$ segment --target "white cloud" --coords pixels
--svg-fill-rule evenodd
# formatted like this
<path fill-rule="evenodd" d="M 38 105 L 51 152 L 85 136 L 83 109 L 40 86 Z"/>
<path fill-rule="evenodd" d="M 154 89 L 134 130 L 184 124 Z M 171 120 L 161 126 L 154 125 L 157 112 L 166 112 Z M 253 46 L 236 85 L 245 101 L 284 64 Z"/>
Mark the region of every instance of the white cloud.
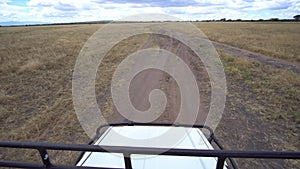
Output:
<path fill-rule="evenodd" d="M 300 13 L 300 2 L 297 0 L 275 0 L 271 1 L 267 0 L 218 0 L 214 1 L 206 0 L 184 1 L 176 1 L 172 0 L 160 1 L 134 0 L 130 1 L 124 0 L 114 0 L 110 1 L 98 0 L 86 0 L 82 1 L 68 0 L 53 0 L 49 1 L 39 0 L 30 0 L 27 4 L 27 6 L 20 6 L 12 5 L 12 0 L 2 0 L 0 3 L 0 21 L 32 21 L 55 22 L 70 22 L 81 21 L 104 20 L 119 19 L 130 15 L 144 13 L 163 13 L 168 14 L 187 20 L 219 19 L 224 17 L 234 19 L 240 18 L 243 19 L 257 19 L 261 18 L 268 19 L 268 17 L 291 18 L 295 15 Z"/>

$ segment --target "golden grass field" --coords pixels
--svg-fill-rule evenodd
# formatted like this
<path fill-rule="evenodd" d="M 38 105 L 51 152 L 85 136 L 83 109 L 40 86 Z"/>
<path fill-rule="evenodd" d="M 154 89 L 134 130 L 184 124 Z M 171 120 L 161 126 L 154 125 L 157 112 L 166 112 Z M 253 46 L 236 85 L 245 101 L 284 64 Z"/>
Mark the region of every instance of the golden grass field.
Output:
<path fill-rule="evenodd" d="M 283 59 L 300 64 L 300 41 L 299 36 L 300 24 L 291 22 L 284 23 L 280 22 L 255 22 L 251 23 L 243 22 L 220 22 L 216 23 L 206 22 L 202 22 L 198 23 L 195 23 L 211 40 L 227 44 L 252 51 L 260 53 L 265 55 Z"/>
<path fill-rule="evenodd" d="M 1 140 L 50 142 L 61 143 L 87 143 L 89 139 L 81 127 L 77 119 L 72 100 L 72 74 L 76 59 L 82 47 L 87 40 L 101 25 L 84 25 L 43 26 L 27 27 L 0 27 L 0 136 Z M 228 54 L 224 51 L 218 50 L 225 69 L 228 89 L 226 107 L 221 122 L 216 130 L 216 134 L 228 149 L 255 150 L 300 150 L 299 138 L 300 116 L 300 75 L 288 70 L 270 68 L 260 63 Z M 287 60 L 299 64 L 300 60 L 300 23 L 195 23 L 212 40 L 220 42 L 266 55 Z M 111 69 L 117 61 L 131 52 L 140 48 L 147 40 L 147 36 L 122 42 L 116 50 L 111 50 L 107 59 L 103 61 L 98 71 L 105 72 L 109 75 L 113 73 Z M 239 165 L 243 168 L 296 168 L 300 161 L 287 160 L 283 161 L 277 160 L 266 161 L 258 160 L 238 160 Z M 111 109 L 111 99 L 105 97 L 110 80 L 110 76 L 103 78 L 97 76 L 96 87 L 96 94 L 103 102 L 99 104 L 104 107 L 104 112 L 108 112 L 107 118 Z M 70 164 L 76 159 L 77 154 L 72 152 L 52 152 L 52 159 L 57 162 Z M 33 152 L 21 156 L 17 151 L 7 151 L 0 153 L 0 159 L 12 157 L 17 160 L 37 160 Z"/>

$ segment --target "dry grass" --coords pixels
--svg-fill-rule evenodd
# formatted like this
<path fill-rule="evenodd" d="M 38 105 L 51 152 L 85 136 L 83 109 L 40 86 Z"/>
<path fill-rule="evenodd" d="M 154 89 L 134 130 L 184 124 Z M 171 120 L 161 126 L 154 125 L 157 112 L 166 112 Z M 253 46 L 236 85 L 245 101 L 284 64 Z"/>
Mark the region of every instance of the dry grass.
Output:
<path fill-rule="evenodd" d="M 1 61 L 0 72 L 0 84 L 1 88 L 0 97 L 0 136 L 1 140 L 36 141 L 40 141 L 64 143 L 86 143 L 88 139 L 78 122 L 73 106 L 71 88 L 72 72 L 78 54 L 84 43 L 94 31 L 98 29 L 101 25 L 74 25 L 72 26 L 23 27 L 0 28 L 0 41 L 1 47 L 0 57 Z M 74 159 L 65 157 L 54 158 L 55 161 L 63 161 L 74 160 L 75 156 L 73 154 Z M 21 158 L 18 154 L 19 153 L 13 151 L 8 156 Z M 22 158 L 32 159 L 33 153 L 27 153 Z M 0 155 L 4 157 L 4 153 Z"/>
<path fill-rule="evenodd" d="M 35 141 L 66 143 L 86 143 L 89 139 L 84 133 L 77 119 L 72 100 L 72 75 L 75 62 L 81 48 L 86 41 L 101 25 L 73 25 L 65 26 L 25 27 L 0 28 L 0 140 Z M 222 120 L 216 133 L 229 148 L 249 149 L 296 150 L 300 149 L 298 141 L 299 136 L 300 88 L 300 82 L 299 75 L 285 70 L 272 69 L 258 63 L 227 54 L 219 50 L 225 69 L 228 85 L 228 94 L 225 112 Z M 268 51 L 273 56 L 287 59 L 296 62 L 299 52 L 299 24 L 285 24 L 279 25 L 275 24 L 225 23 L 205 23 L 199 27 L 212 39 L 245 48 L 263 53 Z M 119 62 L 126 56 L 143 46 L 143 43 L 147 41 L 147 36 L 139 36 L 122 42 L 104 59 L 98 71 L 107 76 L 97 75 L 96 92 L 99 105 L 104 107 L 101 111 L 109 115 L 112 105 L 109 95 L 111 75 Z M 53 153 L 54 161 L 62 163 L 72 163 L 78 154 L 67 152 L 67 156 L 60 153 Z M 19 160 L 29 159 L 36 160 L 34 153 L 28 153 L 24 156 L 20 156 L 16 151 L 0 153 L 0 158 L 14 157 Z M 261 46 L 261 51 L 254 49 Z M 242 161 L 241 166 L 248 166 Z M 269 26 L 275 29 L 269 31 Z M 295 168 L 296 164 L 288 167 Z M 280 34 L 279 38 L 273 34 Z M 249 164 L 256 164 L 252 160 Z"/>
<path fill-rule="evenodd" d="M 287 60 L 298 63 L 300 63 L 300 23 L 292 23 L 294 22 L 287 23 L 265 22 L 247 23 L 241 22 L 229 23 L 219 22 L 215 23 L 211 22 L 208 23 L 203 22 L 199 23 L 195 23 L 211 40 L 219 42 L 224 43 L 244 49 L 270 56 Z"/>
<path fill-rule="evenodd" d="M 300 108 L 300 76 L 290 71 L 270 68 L 254 61 L 227 54 L 221 51 L 218 51 L 223 62 L 227 79 L 228 92 L 227 95 L 226 109 L 222 120 L 217 131 L 217 135 L 221 137 L 226 144 L 230 149 L 265 150 L 276 150 L 299 151 L 300 147 L 298 138 L 299 134 L 300 118 L 299 114 Z M 251 167 L 260 168 L 264 165 L 264 168 L 282 168 L 282 161 L 252 160 L 238 160 L 242 168 L 247 168 Z M 298 168 L 300 160 L 296 161 L 285 161 L 285 166 L 289 168 Z"/>
<path fill-rule="evenodd" d="M 0 55 L 1 61 L 0 72 L 1 76 L 0 83 L 1 87 L 0 94 L 0 128 L 1 132 L 0 136 L 1 140 L 30 141 L 64 143 L 87 143 L 89 139 L 81 127 L 77 119 L 72 100 L 72 74 L 76 59 L 83 45 L 86 41 L 101 25 L 74 25 L 70 26 L 25 27 L 0 28 L 1 43 L 1 50 Z M 96 93 L 101 110 L 105 117 L 109 117 L 112 111 L 112 101 L 110 96 L 106 93 L 110 91 L 110 80 L 118 62 L 122 61 L 124 57 L 140 48 L 147 39 L 147 35 L 143 35 L 133 38 L 129 38 L 112 49 L 104 59 L 101 64 L 98 71 L 96 85 Z M 72 164 L 77 157 L 76 153 L 67 152 L 65 155 L 57 152 L 52 155 L 55 162 Z M 34 156 L 34 152 L 27 152 L 26 156 L 15 158 L 19 160 L 25 159 L 38 161 L 38 157 Z M 0 155 L 1 158 L 16 157 L 19 152 L 13 151 L 5 155 L 6 153 Z M 127 44 L 131 44 L 130 49 Z"/>
<path fill-rule="evenodd" d="M 28 60 L 24 65 L 20 66 L 19 70 L 16 71 L 19 73 L 21 73 L 25 71 L 33 71 L 39 69 L 43 67 L 43 63 L 39 60 L 38 59 L 34 59 L 32 60 Z"/>
<path fill-rule="evenodd" d="M 270 122 L 275 122 L 282 120 L 286 120 L 292 124 L 300 124 L 300 120 L 299 113 L 300 108 L 299 104 L 300 100 L 300 76 L 293 72 L 285 70 L 275 69 L 270 68 L 259 63 L 235 56 L 229 55 L 219 50 L 220 55 L 225 67 L 225 71 L 229 82 L 230 88 L 235 86 L 240 87 L 244 87 L 248 90 L 244 93 L 248 94 L 246 99 L 250 99 L 244 103 L 249 111 L 257 113 L 265 120 L 267 120 Z M 234 91 L 229 92 L 229 95 L 241 94 Z M 296 129 L 297 125 L 293 125 L 294 129 Z"/>

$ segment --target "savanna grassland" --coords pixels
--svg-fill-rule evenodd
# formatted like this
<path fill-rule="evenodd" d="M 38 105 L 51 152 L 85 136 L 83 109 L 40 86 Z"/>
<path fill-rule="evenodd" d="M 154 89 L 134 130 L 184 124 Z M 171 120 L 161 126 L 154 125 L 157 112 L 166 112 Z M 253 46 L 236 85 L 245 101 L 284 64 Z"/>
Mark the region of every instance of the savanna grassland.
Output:
<path fill-rule="evenodd" d="M 300 64 L 300 51 L 299 34 L 300 24 L 296 22 L 243 22 L 219 22 L 215 23 L 205 22 L 201 22 L 199 23 L 195 23 L 208 37 L 211 40 L 227 44 L 237 47 L 277 58 L 279 58 Z"/>
<path fill-rule="evenodd" d="M 77 56 L 86 41 L 101 25 L 80 25 L 43 26 L 27 27 L 0 27 L 0 140 L 52 142 L 59 143 L 87 143 L 89 139 L 79 124 L 73 105 L 72 96 L 72 75 Z M 300 75 L 290 70 L 272 68 L 258 61 L 245 58 L 230 54 L 223 50 L 217 49 L 225 69 L 227 84 L 227 96 L 226 105 L 221 122 L 215 132 L 227 149 L 252 150 L 279 150 L 300 151 L 299 139 L 300 129 Z M 271 57 L 279 58 L 297 65 L 300 61 L 300 23 L 275 23 L 270 22 L 266 23 L 195 23 L 211 40 L 227 44 Z M 98 71 L 104 72 L 107 76 L 112 74 L 114 64 L 125 56 L 142 47 L 147 41 L 148 36 L 140 36 L 136 38 L 128 39 L 120 44 L 116 50 L 111 50 L 107 59 L 102 62 Z M 237 159 L 240 168 L 297 168 L 299 161 L 291 160 L 243 160 Z M 96 85 L 96 93 L 100 98 L 100 104 L 107 113 L 111 108 L 111 100 L 105 98 L 110 80 L 109 76 L 104 78 L 97 78 Z M 32 152 L 28 152 L 21 156 L 19 152 L 5 150 L 0 153 L 0 158 L 8 159 L 12 157 L 17 160 L 38 160 L 38 155 Z M 75 152 L 51 152 L 51 156 L 54 162 L 72 164 L 77 156 Z M 105 115 L 109 119 L 109 113 Z"/>
<path fill-rule="evenodd" d="M 1 28 L 1 83 L 1 109 L 1 140 L 38 141 L 75 143 L 85 143 L 88 139 L 79 125 L 73 106 L 72 99 L 72 73 L 76 58 L 85 42 L 101 25 L 89 25 L 85 26 L 79 25 L 75 26 L 58 26 L 36 27 L 13 27 Z M 33 155 L 29 153 L 24 156 L 17 155 L 20 153 L 14 152 L 8 156 L 13 156 L 19 159 L 25 158 L 34 160 Z M 72 159 L 65 157 L 56 159 L 70 163 Z M 2 157 L 7 153 L 1 153 Z"/>

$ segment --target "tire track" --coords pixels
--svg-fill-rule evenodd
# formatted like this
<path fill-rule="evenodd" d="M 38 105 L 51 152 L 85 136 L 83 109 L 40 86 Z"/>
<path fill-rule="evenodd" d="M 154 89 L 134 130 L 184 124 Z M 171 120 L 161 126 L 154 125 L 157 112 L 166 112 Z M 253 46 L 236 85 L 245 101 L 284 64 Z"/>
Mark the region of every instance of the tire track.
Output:
<path fill-rule="evenodd" d="M 218 49 L 220 49 L 229 54 L 249 59 L 256 61 L 265 65 L 267 65 L 273 68 L 289 70 L 294 72 L 300 74 L 300 65 L 295 63 L 290 62 L 285 60 L 271 57 L 261 54 L 238 48 L 236 47 L 221 43 L 213 41 L 211 41 L 214 46 Z"/>
<path fill-rule="evenodd" d="M 144 111 L 150 108 L 150 104 L 148 99 L 150 92 L 154 89 L 159 89 L 163 91 L 166 95 L 167 99 L 167 103 L 166 108 L 159 118 L 154 121 L 161 122 L 176 122 L 186 123 L 192 121 L 188 111 L 179 117 L 181 101 L 180 90 L 178 85 L 176 81 L 171 76 L 164 72 L 160 70 L 148 70 L 140 73 L 133 79 L 132 79 L 129 91 L 130 97 L 129 97 L 134 107 L 140 111 Z M 209 110 L 210 96 L 210 85 L 208 75 L 203 64 L 201 65 L 201 60 L 193 52 L 190 48 L 181 43 L 177 40 L 170 38 L 165 37 L 161 35 L 151 35 L 146 43 L 143 47 L 143 49 L 154 47 L 167 50 L 172 52 L 182 59 L 190 68 L 193 73 L 194 74 L 198 84 L 200 95 L 200 105 L 197 120 L 196 118 L 196 123 L 204 123 L 207 116 Z M 114 111 L 108 122 L 118 122 L 126 120 L 114 107 Z"/>

